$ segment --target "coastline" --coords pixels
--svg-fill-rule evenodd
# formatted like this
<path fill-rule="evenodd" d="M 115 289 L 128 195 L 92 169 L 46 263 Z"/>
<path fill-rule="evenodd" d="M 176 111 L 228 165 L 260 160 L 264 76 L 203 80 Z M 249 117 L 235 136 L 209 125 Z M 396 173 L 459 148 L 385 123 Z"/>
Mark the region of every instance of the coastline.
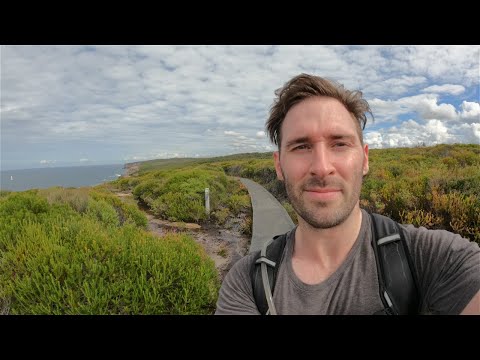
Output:
<path fill-rule="evenodd" d="M 140 166 L 138 162 L 133 162 L 135 163 L 126 163 L 124 166 L 125 172 L 121 177 L 125 178 L 128 177 L 136 175 L 138 173 Z"/>

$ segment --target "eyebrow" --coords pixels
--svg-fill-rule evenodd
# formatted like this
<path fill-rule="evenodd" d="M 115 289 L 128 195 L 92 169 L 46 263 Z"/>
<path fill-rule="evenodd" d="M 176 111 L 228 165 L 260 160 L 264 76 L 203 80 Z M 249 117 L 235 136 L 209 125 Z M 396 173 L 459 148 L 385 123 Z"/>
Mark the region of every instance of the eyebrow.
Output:
<path fill-rule="evenodd" d="M 329 137 L 333 140 L 348 140 L 352 141 L 355 140 L 355 136 L 353 135 L 347 135 L 343 134 L 345 135 L 333 135 Z"/>
<path fill-rule="evenodd" d="M 286 148 L 288 148 L 294 145 L 298 144 L 309 143 L 311 142 L 311 138 L 308 136 L 303 136 L 289 141 L 285 143 Z M 327 137 L 331 140 L 343 140 L 354 141 L 355 137 L 354 135 L 338 134 L 334 134 Z"/>

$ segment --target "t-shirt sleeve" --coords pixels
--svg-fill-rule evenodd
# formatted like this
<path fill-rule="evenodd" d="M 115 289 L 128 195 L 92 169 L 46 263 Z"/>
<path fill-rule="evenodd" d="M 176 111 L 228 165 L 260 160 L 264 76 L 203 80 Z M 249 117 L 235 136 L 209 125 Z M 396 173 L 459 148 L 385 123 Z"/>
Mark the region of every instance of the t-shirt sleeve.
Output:
<path fill-rule="evenodd" d="M 253 294 L 250 276 L 250 268 L 253 264 L 254 259 L 253 255 L 247 255 L 234 264 L 225 277 L 220 289 L 216 307 L 215 315 L 258 315 L 260 314 L 253 298 Z"/>
<path fill-rule="evenodd" d="M 421 313 L 436 314 L 460 314 L 480 288 L 480 249 L 478 244 L 453 233 L 443 230 L 429 230 L 423 227 L 416 228 L 411 225 L 405 227 L 410 234 L 409 247 L 417 274 L 423 302 Z"/>

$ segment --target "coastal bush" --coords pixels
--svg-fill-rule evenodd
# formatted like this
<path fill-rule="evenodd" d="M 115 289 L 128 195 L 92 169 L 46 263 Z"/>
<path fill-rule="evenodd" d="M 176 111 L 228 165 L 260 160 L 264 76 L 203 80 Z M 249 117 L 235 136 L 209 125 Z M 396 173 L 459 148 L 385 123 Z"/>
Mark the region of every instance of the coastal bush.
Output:
<path fill-rule="evenodd" d="M 406 210 L 401 210 L 399 215 L 402 223 L 405 224 L 412 224 L 417 227 L 422 226 L 427 228 L 431 228 L 434 226 L 440 226 L 444 222 L 442 217 L 420 209 L 421 210 L 414 210 L 410 211 Z"/>
<path fill-rule="evenodd" d="M 371 149 L 369 154 L 370 166 L 370 172 L 364 179 L 361 195 L 361 205 L 369 210 L 390 216 L 398 221 L 434 229 L 445 229 L 459 234 L 464 237 L 480 243 L 480 146 L 471 144 L 465 145 L 447 145 L 443 144 L 431 147 L 387 149 Z"/>
<path fill-rule="evenodd" d="M 227 204 L 229 208 L 234 213 L 232 214 L 237 215 L 241 212 L 245 211 L 251 206 L 250 202 L 250 198 L 248 194 L 241 195 L 239 194 L 232 194 L 227 200 Z"/>
<path fill-rule="evenodd" d="M 96 200 L 90 199 L 86 212 L 87 216 L 91 217 L 99 221 L 106 226 L 114 226 L 119 227 L 120 223 L 117 213 L 113 207 L 106 202 L 102 200 Z"/>
<path fill-rule="evenodd" d="M 125 191 L 130 190 L 131 187 L 130 182 L 130 178 L 120 178 L 116 180 L 111 182 L 111 185 L 116 186 L 116 188 L 122 191 Z"/>
<path fill-rule="evenodd" d="M 107 185 L 108 188 L 113 188 L 109 190 L 129 191 L 132 191 L 135 187 L 135 186 L 139 184 L 140 180 L 136 177 L 121 177 L 116 180 L 97 186 L 95 187 L 97 188 L 103 185 Z"/>
<path fill-rule="evenodd" d="M 50 203 L 36 192 L 20 192 L 0 199 L 0 248 L 2 256 L 0 263 L 0 313 L 7 314 L 211 314 L 214 310 L 219 287 L 218 276 L 213 262 L 192 238 L 183 234 L 168 234 L 160 239 L 131 224 L 106 226 L 105 223 L 114 222 L 113 217 L 97 220 L 99 211 L 102 215 L 109 204 L 105 201 L 97 200 L 92 210 L 88 208 L 85 213 L 79 213 L 66 203 Z M 95 217 L 88 216 L 89 210 L 95 212 Z"/>
<path fill-rule="evenodd" d="M 247 236 L 252 236 L 252 230 L 253 220 L 251 215 L 249 215 L 244 218 L 241 224 L 241 228 L 240 229 L 241 233 Z"/>
<path fill-rule="evenodd" d="M 230 211 L 227 207 L 218 207 L 214 212 L 213 210 L 212 215 L 218 225 L 222 225 L 225 224 L 226 220 L 232 215 Z"/>
<path fill-rule="evenodd" d="M 127 223 L 131 223 L 138 227 L 146 229 L 148 221 L 144 213 L 138 209 L 138 207 L 135 202 L 128 203 L 122 200 L 110 192 L 106 191 L 101 188 L 93 188 L 89 193 L 91 199 L 99 201 L 103 201 L 113 207 L 117 214 L 119 220 L 119 224 L 122 225 Z"/>
<path fill-rule="evenodd" d="M 152 209 L 155 215 L 170 221 L 176 221 L 197 222 L 206 219 L 207 215 L 200 195 L 196 194 L 185 194 L 172 192 L 168 192 L 153 201 L 152 205 Z"/>
<path fill-rule="evenodd" d="M 210 208 L 213 219 L 222 224 L 227 220 L 224 216 L 235 215 L 244 210 L 249 205 L 248 192 L 236 180 L 228 178 L 219 165 L 200 165 L 193 167 L 164 171 L 147 172 L 138 178 L 140 182 L 133 191 L 135 197 L 150 207 L 154 214 L 164 219 L 172 221 L 201 222 L 209 220 L 205 207 L 205 189 L 209 187 Z M 226 208 L 228 211 L 222 210 Z"/>
<path fill-rule="evenodd" d="M 90 188 L 67 189 L 60 187 L 54 187 L 46 189 L 35 190 L 38 194 L 46 199 L 49 204 L 65 204 L 69 206 L 78 213 L 86 213 L 87 216 L 92 216 L 108 225 L 120 226 L 127 222 L 132 223 L 141 228 L 146 228 L 147 224 L 147 220 L 144 214 L 139 210 L 135 204 L 130 204 L 123 202 L 116 196 L 102 186 Z"/>
<path fill-rule="evenodd" d="M 134 187 L 133 192 L 134 197 L 144 202 L 146 205 L 151 206 L 153 200 L 157 198 L 161 195 L 162 183 L 155 179 L 148 178 L 143 181 L 141 180 L 139 184 Z"/>
<path fill-rule="evenodd" d="M 4 197 L 10 194 L 13 191 L 7 190 L 0 190 L 0 198 Z"/>

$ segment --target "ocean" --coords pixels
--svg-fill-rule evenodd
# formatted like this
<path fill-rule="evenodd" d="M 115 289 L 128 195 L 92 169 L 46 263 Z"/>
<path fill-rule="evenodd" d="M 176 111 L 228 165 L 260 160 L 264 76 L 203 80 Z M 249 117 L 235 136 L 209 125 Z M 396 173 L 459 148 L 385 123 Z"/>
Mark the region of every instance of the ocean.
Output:
<path fill-rule="evenodd" d="M 76 187 L 91 186 L 114 180 L 125 173 L 124 164 L 115 164 L 111 165 L 80 166 L 74 167 L 58 167 L 0 171 L 0 190 L 22 191 L 37 188 L 48 188 L 53 186 L 72 187 Z"/>

